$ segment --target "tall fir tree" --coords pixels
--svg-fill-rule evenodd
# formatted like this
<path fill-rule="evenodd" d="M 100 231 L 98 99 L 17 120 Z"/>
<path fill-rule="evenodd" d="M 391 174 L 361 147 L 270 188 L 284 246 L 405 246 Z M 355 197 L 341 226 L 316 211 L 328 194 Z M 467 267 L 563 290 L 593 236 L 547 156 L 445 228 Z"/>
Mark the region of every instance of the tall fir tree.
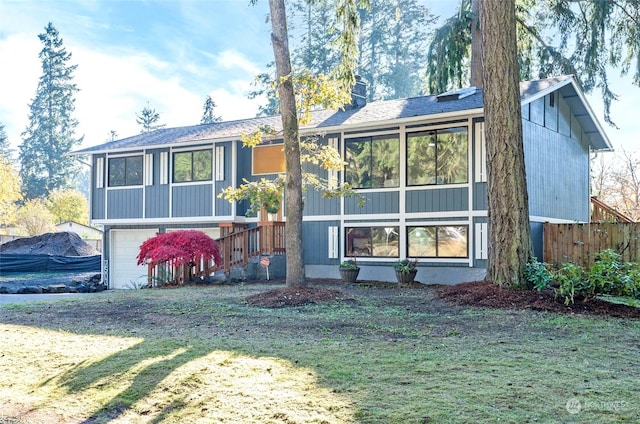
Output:
<path fill-rule="evenodd" d="M 8 137 L 6 133 L 4 124 L 0 123 L 0 156 L 3 156 L 6 160 L 11 160 L 13 155 L 13 150 L 10 145 Z"/>
<path fill-rule="evenodd" d="M 426 53 L 427 45 L 435 19 L 428 9 L 417 0 L 372 0 L 365 2 L 357 2 L 360 24 L 357 29 L 359 42 L 357 59 L 357 73 L 368 83 L 367 92 L 368 101 L 418 96 L 423 93 L 422 82 L 426 67 Z M 293 29 L 290 33 L 299 35 L 291 37 L 293 74 L 305 71 L 314 74 L 331 74 L 339 64 L 344 53 L 340 37 L 342 33 L 337 28 L 336 8 L 341 6 L 340 0 L 295 0 L 287 17 Z M 279 113 L 279 105 L 273 82 L 276 76 L 273 71 L 258 75 L 255 84 L 258 88 L 250 94 L 250 99 L 265 94 L 268 103 L 260 108 L 259 117 Z"/>
<path fill-rule="evenodd" d="M 165 124 L 160 124 L 156 123 L 161 119 L 159 113 L 154 109 L 150 107 L 149 102 L 138 115 L 136 112 L 136 123 L 142 126 L 141 133 L 145 133 L 153 131 L 165 127 Z"/>
<path fill-rule="evenodd" d="M 201 124 L 210 124 L 222 121 L 222 117 L 214 115 L 214 110 L 216 106 L 215 101 L 208 95 L 205 100 L 203 107 L 203 115 L 201 119 Z"/>
<path fill-rule="evenodd" d="M 29 124 L 27 128 L 22 134 L 23 143 L 19 146 L 21 166 L 20 174 L 26 199 L 42 198 L 47 196 L 50 191 L 57 188 L 64 189 L 70 187 L 76 175 L 78 167 L 74 159 L 66 155 L 82 143 L 82 137 L 77 138 L 74 133 L 79 122 L 71 116 L 75 110 L 75 95 L 79 90 L 73 82 L 73 74 L 78 65 L 70 65 L 71 55 L 63 46 L 63 41 L 54 25 L 50 22 L 46 27 L 44 33 L 37 35 L 44 46 L 39 55 L 42 63 L 42 75 L 39 81 L 35 96 L 30 105 Z"/>

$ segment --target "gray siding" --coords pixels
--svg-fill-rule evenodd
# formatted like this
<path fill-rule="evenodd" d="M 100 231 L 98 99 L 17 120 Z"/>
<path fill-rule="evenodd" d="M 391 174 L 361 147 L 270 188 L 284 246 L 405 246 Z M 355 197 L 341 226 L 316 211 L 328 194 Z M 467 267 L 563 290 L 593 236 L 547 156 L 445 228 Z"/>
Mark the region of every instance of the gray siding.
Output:
<path fill-rule="evenodd" d="M 582 221 L 589 221 L 589 155 L 588 148 L 575 140 L 528 121 L 523 121 L 525 157 L 530 213 L 535 216 Z"/>
<path fill-rule="evenodd" d="M 172 217 L 212 216 L 213 212 L 212 184 L 203 184 L 200 185 L 174 186 L 172 200 Z"/>
<path fill-rule="evenodd" d="M 215 146 L 224 146 L 225 150 L 224 163 L 224 179 L 215 182 L 215 212 L 216 216 L 227 216 L 231 215 L 232 211 L 231 203 L 227 200 L 218 198 L 218 194 L 224 189 L 232 184 L 232 171 L 233 167 L 232 146 L 231 141 L 226 143 L 220 143 Z"/>
<path fill-rule="evenodd" d="M 108 190 L 107 195 L 107 203 L 108 207 L 107 214 L 107 219 L 143 218 L 143 188 L 132 188 L 130 189 L 126 189 Z"/>
<path fill-rule="evenodd" d="M 237 163 L 236 176 L 238 185 L 242 183 L 243 178 L 252 181 L 253 180 L 252 171 L 252 152 L 250 148 L 244 148 L 241 141 L 236 142 L 237 148 Z M 241 216 L 245 216 L 251 204 L 247 201 L 242 201 L 237 203 L 236 211 L 236 215 Z"/>
<path fill-rule="evenodd" d="M 487 183 L 474 183 L 473 202 L 473 210 L 487 210 L 488 206 L 488 202 Z"/>
<path fill-rule="evenodd" d="M 107 178 L 106 173 L 107 165 L 104 166 L 103 175 L 103 180 L 105 183 L 102 188 L 96 188 L 95 171 L 97 168 L 97 158 L 101 158 L 105 159 L 105 155 L 94 155 L 92 159 L 93 165 L 90 181 L 91 181 L 91 219 L 104 219 L 106 210 L 105 205 L 105 195 Z"/>
<path fill-rule="evenodd" d="M 321 222 L 303 222 L 302 227 L 303 238 L 304 260 L 305 265 L 320 264 L 333 264 L 337 266 L 339 263 L 339 259 L 328 259 L 328 227 L 333 226 L 339 226 L 339 221 L 323 221 Z"/>
<path fill-rule="evenodd" d="M 308 216 L 311 215 L 338 215 L 340 210 L 339 203 L 339 198 L 327 199 L 322 197 L 322 193 L 314 189 L 309 188 L 303 193 L 304 197 L 304 214 Z"/>
<path fill-rule="evenodd" d="M 159 185 L 154 185 L 145 187 L 145 218 L 154 218 L 169 217 L 169 184 Z"/>
<path fill-rule="evenodd" d="M 558 132 L 558 109 L 559 111 L 558 103 L 559 93 L 555 93 L 545 96 L 544 100 L 545 108 L 545 117 L 544 126 L 550 129 L 555 132 Z M 553 105 L 552 102 L 552 97 L 553 99 Z"/>
<path fill-rule="evenodd" d="M 540 98 L 532 102 L 529 107 L 530 111 L 530 121 L 539 125 L 543 126 L 545 117 L 544 112 L 544 99 Z"/>
<path fill-rule="evenodd" d="M 414 190 L 406 192 L 406 212 L 410 213 L 421 212 L 459 211 L 464 210 L 468 210 L 468 187 L 459 187 L 457 188 L 436 189 Z"/>
<path fill-rule="evenodd" d="M 355 197 L 346 198 L 344 202 L 345 215 L 360 214 L 382 214 L 399 213 L 399 192 L 395 191 L 388 191 L 386 192 L 381 192 L 361 193 L 365 198 L 365 202 L 364 207 L 361 208 L 358 203 L 358 199 Z"/>
<path fill-rule="evenodd" d="M 543 246 L 543 230 L 544 224 L 539 222 L 530 222 L 531 229 L 532 245 L 533 245 L 534 255 L 540 261 L 544 261 L 543 254 L 544 249 Z"/>
<path fill-rule="evenodd" d="M 161 171 L 160 166 L 160 152 L 164 151 L 168 153 L 168 149 L 154 149 L 146 152 L 153 154 L 153 185 L 145 187 L 145 218 L 158 218 L 169 217 L 169 184 L 160 184 L 160 175 Z"/>

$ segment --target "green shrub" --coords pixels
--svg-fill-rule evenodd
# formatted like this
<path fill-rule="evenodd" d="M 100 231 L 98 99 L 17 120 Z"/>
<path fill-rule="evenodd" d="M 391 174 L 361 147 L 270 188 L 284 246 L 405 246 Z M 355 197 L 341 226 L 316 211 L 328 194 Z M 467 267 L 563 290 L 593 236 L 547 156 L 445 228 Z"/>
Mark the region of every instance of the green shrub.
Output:
<path fill-rule="evenodd" d="M 572 263 L 563 263 L 561 267 L 554 273 L 554 279 L 558 285 L 555 294 L 556 297 L 560 296 L 564 298 L 564 302 L 566 305 L 574 303 L 576 296 L 580 296 L 589 297 L 593 296 L 593 287 L 588 280 L 582 267 Z"/>
<path fill-rule="evenodd" d="M 622 262 L 622 256 L 612 249 L 608 249 L 596 254 L 594 263 L 590 269 L 588 275 L 589 280 L 594 287 L 596 294 L 605 294 L 619 296 L 639 297 L 640 293 L 640 271 L 638 263 Z"/>
<path fill-rule="evenodd" d="M 535 288 L 537 291 L 541 291 L 549 286 L 553 280 L 553 276 L 549 269 L 548 265 L 542 262 L 539 262 L 536 257 L 532 257 L 525 266 L 524 275 L 528 288 Z"/>

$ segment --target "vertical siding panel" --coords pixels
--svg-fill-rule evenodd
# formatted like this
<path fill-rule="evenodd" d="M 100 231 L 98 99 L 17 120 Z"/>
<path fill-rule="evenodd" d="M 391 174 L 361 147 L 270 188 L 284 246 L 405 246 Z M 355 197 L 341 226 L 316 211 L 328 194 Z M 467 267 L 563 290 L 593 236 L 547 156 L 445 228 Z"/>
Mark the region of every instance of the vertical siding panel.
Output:
<path fill-rule="evenodd" d="M 540 98 L 530 103 L 530 121 L 536 124 L 543 126 L 544 124 L 544 98 Z"/>
<path fill-rule="evenodd" d="M 553 93 L 554 99 L 554 106 L 551 105 L 551 94 L 545 96 L 545 126 L 552 131 L 558 132 L 558 97 L 560 97 L 559 92 Z"/>

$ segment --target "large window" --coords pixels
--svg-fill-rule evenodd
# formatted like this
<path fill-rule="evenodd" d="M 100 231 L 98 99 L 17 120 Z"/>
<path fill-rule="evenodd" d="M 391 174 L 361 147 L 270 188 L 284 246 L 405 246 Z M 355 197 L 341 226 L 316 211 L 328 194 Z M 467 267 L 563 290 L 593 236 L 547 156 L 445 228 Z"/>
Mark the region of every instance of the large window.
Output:
<path fill-rule="evenodd" d="M 212 150 L 199 150 L 201 151 L 177 152 L 173 154 L 173 181 L 177 183 L 185 182 L 206 181 L 212 180 Z"/>
<path fill-rule="evenodd" d="M 418 185 L 449 184 L 464 183 L 468 182 L 468 131 L 466 126 L 407 134 L 407 185 L 412 186 Z"/>
<path fill-rule="evenodd" d="M 468 257 L 468 226 L 416 226 L 407 228 L 408 257 L 427 257 L 464 258 Z"/>
<path fill-rule="evenodd" d="M 143 181 L 143 155 L 135 156 L 113 158 L 109 158 L 108 173 L 108 182 L 110 187 L 125 186 L 138 185 L 142 185 Z"/>
<path fill-rule="evenodd" d="M 350 227 L 346 228 L 346 256 L 387 257 L 398 257 L 399 253 L 398 226 L 389 226 L 387 227 Z"/>
<path fill-rule="evenodd" d="M 345 160 L 347 164 L 345 168 L 345 181 L 355 188 L 368 188 L 399 187 L 399 139 L 397 135 L 367 137 L 345 140 Z"/>

